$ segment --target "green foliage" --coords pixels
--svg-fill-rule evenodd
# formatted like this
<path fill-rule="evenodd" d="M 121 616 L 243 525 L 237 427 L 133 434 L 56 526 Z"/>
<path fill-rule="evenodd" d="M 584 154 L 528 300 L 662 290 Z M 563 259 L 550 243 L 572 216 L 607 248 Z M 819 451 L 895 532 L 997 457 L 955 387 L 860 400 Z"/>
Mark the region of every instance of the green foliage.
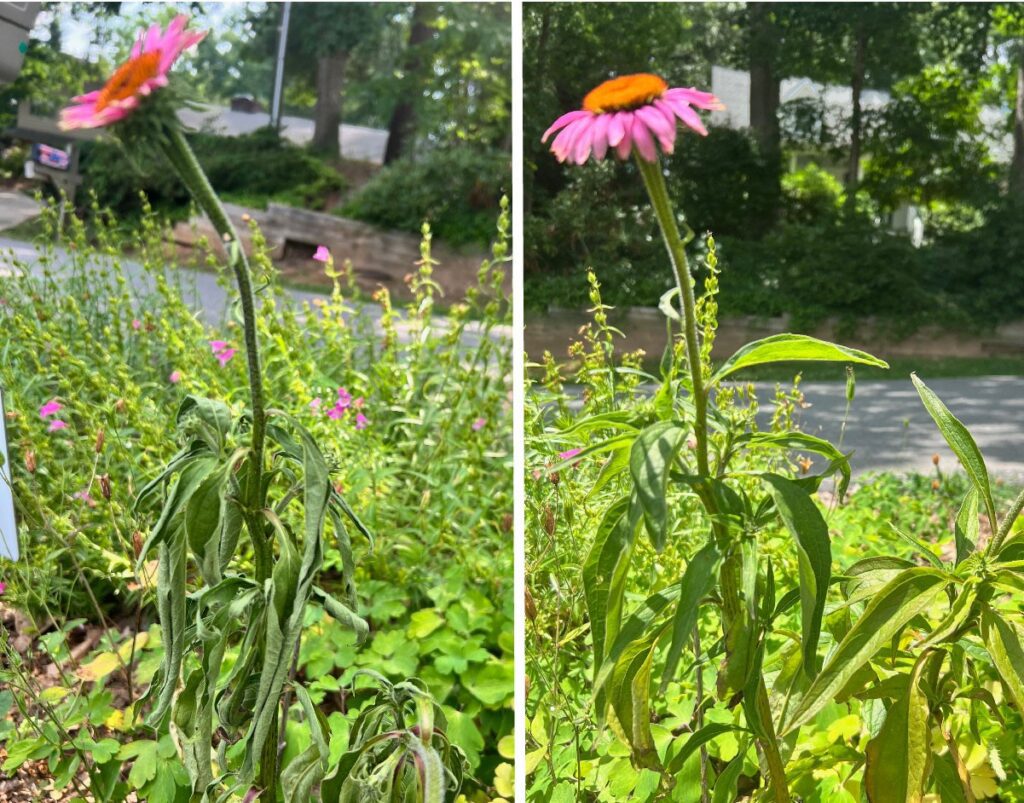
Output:
<path fill-rule="evenodd" d="M 329 198 L 344 189 L 344 179 L 334 170 L 304 150 L 280 138 L 269 127 L 246 135 L 227 137 L 203 133 L 190 135 L 189 140 L 214 189 L 229 200 L 236 199 L 255 206 L 265 206 L 269 200 L 307 208 L 324 208 Z M 110 208 L 120 217 L 134 217 L 141 213 L 138 192 L 143 191 L 155 209 L 164 213 L 180 214 L 189 202 L 188 193 L 164 158 L 154 158 L 140 164 L 115 141 L 97 141 L 84 144 L 82 152 L 83 189 L 95 193 L 101 205 Z"/>
<path fill-rule="evenodd" d="M 389 228 L 418 233 L 425 219 L 441 239 L 453 245 L 486 243 L 490 237 L 503 187 L 510 187 L 510 163 L 507 153 L 494 150 L 479 150 L 467 147 L 433 149 L 415 159 L 403 159 L 381 170 L 341 208 L 340 214 Z"/>
<path fill-rule="evenodd" d="M 270 431 L 277 471 L 268 490 L 278 512 L 270 517 L 280 549 L 267 600 L 245 579 L 256 557 L 230 520 L 240 475 L 230 471 L 247 439 L 241 404 L 246 373 L 241 355 L 220 367 L 208 342 L 220 338 L 240 348 L 240 331 L 231 319 L 210 330 L 198 322 L 180 294 L 191 279 L 165 248 L 162 228 L 148 208 L 130 242 L 139 264 L 124 264 L 117 220 L 95 208 L 91 243 L 79 218 L 71 217 L 63 253 L 39 243 L 51 273 L 29 270 L 5 280 L 3 309 L 14 336 L 2 369 L 9 422 L 24 560 L 6 575 L 6 599 L 38 622 L 84 616 L 94 622 L 136 610 L 146 627 L 157 603 L 163 627 L 153 626 L 135 678 L 134 706 L 95 714 L 96 740 L 107 737 L 107 716 L 123 717 L 127 725 L 111 735 L 126 745 L 122 759 L 138 791 L 156 783 L 171 796 L 205 777 L 188 778 L 204 761 L 201 712 L 214 705 L 219 728 L 248 734 L 247 710 L 283 691 L 295 708 L 284 755 L 287 783 L 298 789 L 317 773 L 324 754 L 315 743 L 322 713 L 330 732 L 329 775 L 347 744 L 348 727 L 363 706 L 345 703 L 358 668 L 375 669 L 397 684 L 419 675 L 442 709 L 434 721 L 455 747 L 438 750 L 461 769 L 460 750 L 481 782 L 471 797 L 479 800 L 503 764 L 497 743 L 511 731 L 511 556 L 507 546 L 511 500 L 509 427 L 504 424 L 511 356 L 499 333 L 510 308 L 501 293 L 507 223 L 466 302 L 454 305 L 444 328 L 432 323 L 434 288 L 428 238 L 413 282 L 414 302 L 400 313 L 383 294 L 382 330 L 374 331 L 347 268 L 332 273 L 338 289 L 322 306 L 299 310 L 284 298 L 255 229 L 258 279 L 270 281 L 258 305 L 268 397 L 277 400 Z M 266 633 L 272 619 L 291 629 L 308 627 L 295 682 L 256 688 L 260 665 L 249 666 L 247 638 Z M 312 480 L 329 493 L 329 538 L 322 541 L 322 570 L 317 584 L 288 591 L 316 539 L 297 501 L 321 498 L 307 490 Z M 182 748 L 166 754 L 143 718 L 164 689 L 178 700 L 173 717 Z M 353 411 L 337 420 L 309 406 L 315 398 L 333 399 L 343 386 L 369 422 L 357 430 Z M 379 540 L 374 548 L 339 527 L 346 514 L 338 488 Z M 65 429 L 50 433 L 37 408 L 58 397 Z M 286 681 L 292 653 L 284 649 L 261 674 Z M 225 768 L 236 774 L 245 763 L 244 739 L 228 750 Z M 191 595 L 186 602 L 164 593 L 187 576 Z M 41 713 L 35 708 L 16 720 L 20 740 Z M 204 640 L 235 631 L 220 655 Z M 54 737 L 50 748 L 71 762 L 68 742 Z M 306 686 L 319 714 L 311 717 L 302 698 Z M 312 437 L 322 445 L 322 463 L 309 448 Z M 153 680 L 148 702 L 137 694 Z M 177 407 L 180 438 L 171 436 Z M 157 715 L 158 739 L 169 738 Z M 264 739 L 277 734 L 263 719 Z M 132 499 L 149 482 L 139 507 Z M 361 627 L 367 644 L 355 649 Z M 204 639 L 200 654 L 188 646 Z"/>

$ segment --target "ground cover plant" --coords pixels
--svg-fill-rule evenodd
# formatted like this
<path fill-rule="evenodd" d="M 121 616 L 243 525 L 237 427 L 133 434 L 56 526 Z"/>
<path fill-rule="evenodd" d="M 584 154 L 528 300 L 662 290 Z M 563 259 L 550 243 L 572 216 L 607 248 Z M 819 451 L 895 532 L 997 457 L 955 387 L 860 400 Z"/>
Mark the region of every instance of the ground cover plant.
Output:
<path fill-rule="evenodd" d="M 505 588 L 509 558 L 508 344 L 501 337 L 509 306 L 501 291 L 510 222 L 504 205 L 492 256 L 481 265 L 477 286 L 442 322 L 431 315 L 439 289 L 433 281 L 429 228 L 409 280 L 414 300 L 405 311 L 394 309 L 385 291 L 375 298 L 379 322 L 354 297 L 353 271 L 322 248 L 315 255 L 335 284 L 331 296 L 299 310 L 279 288 L 259 230 L 252 224 L 253 254 L 248 257 L 173 117 L 177 86 L 163 79 L 176 54 L 199 38 L 178 17 L 164 30 L 155 25 L 103 91 L 78 98 L 63 118 L 66 125 L 111 125 L 127 148 L 157 145 L 226 243 L 229 264 L 221 267 L 228 316 L 217 329 L 206 328 L 183 300 L 183 277 L 149 209 L 131 243 L 140 262 L 123 262 L 114 217 L 96 206 L 90 240 L 80 219 L 71 217 L 62 250 L 42 245 L 39 266 L 16 262 L 3 287 L 5 321 L 16 335 L 6 343 L 3 367 L 9 430 L 18 460 L 11 468 L 27 556 L 4 577 L 14 628 L 3 630 L 3 772 L 33 767 L 72 799 L 221 800 L 491 800 L 510 793 L 511 767 L 503 758 L 511 725 L 511 614 Z"/>
<path fill-rule="evenodd" d="M 652 74 L 614 78 L 587 94 L 582 109 L 562 115 L 545 134 L 557 159 L 578 164 L 612 155 L 633 160 L 658 222 L 676 286 L 659 305 L 676 334 L 655 376 L 641 370 L 640 354 L 614 361 L 614 338 L 597 280 L 591 274 L 589 293 L 595 321 L 575 348 L 583 405 L 573 404 L 553 359 L 546 355 L 528 419 L 532 428 L 532 472 L 528 473 L 530 670 L 528 783 L 533 800 L 860 801 L 1019 799 L 1022 754 L 1012 734 L 1024 704 L 1020 593 L 1022 493 L 999 492 L 971 435 L 919 377 L 909 379 L 964 470 L 960 475 L 939 467 L 894 507 L 884 479 L 861 505 L 844 506 L 851 482 L 850 457 L 836 445 L 798 431 L 792 421 L 800 390 L 778 390 L 769 427 L 757 425 L 758 402 L 741 378 L 745 368 L 783 361 L 822 361 L 849 365 L 848 399 L 855 399 L 854 365 L 885 366 L 867 353 L 800 335 L 779 334 L 748 344 L 717 366 L 709 360 L 717 324 L 719 279 L 716 241 L 704 236 L 704 287 L 698 299 L 682 233 L 664 179 L 661 156 L 677 147 L 677 120 L 704 134 L 696 109 L 714 108 L 718 100 L 697 90 L 674 89 Z"/>

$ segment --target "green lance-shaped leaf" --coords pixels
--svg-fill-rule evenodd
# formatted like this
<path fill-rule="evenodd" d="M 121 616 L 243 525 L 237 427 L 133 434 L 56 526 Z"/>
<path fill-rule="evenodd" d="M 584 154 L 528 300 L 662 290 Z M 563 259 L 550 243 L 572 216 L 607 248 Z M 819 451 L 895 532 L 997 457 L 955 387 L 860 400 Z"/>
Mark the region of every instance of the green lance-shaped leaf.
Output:
<path fill-rule="evenodd" d="M 831 573 L 831 549 L 827 524 L 811 498 L 789 479 L 773 474 L 763 474 L 762 479 L 767 483 L 781 517 L 797 544 L 801 600 L 801 630 L 805 672 L 813 678 L 816 673 L 817 663 L 816 654 L 822 619 Z"/>
<path fill-rule="evenodd" d="M 725 723 L 708 723 L 702 728 L 693 733 L 671 759 L 668 764 L 666 772 L 670 775 L 674 775 L 680 771 L 688 759 L 701 747 L 721 735 L 732 732 L 747 732 L 742 726 Z"/>
<path fill-rule="evenodd" d="M 795 709 L 783 733 L 791 732 L 815 716 L 878 651 L 885 645 L 912 619 L 930 607 L 949 581 L 946 573 L 930 567 L 914 567 L 903 572 L 888 583 L 871 599 L 864 612 L 832 654 L 827 663 L 815 678 Z"/>
<path fill-rule="evenodd" d="M 722 559 L 713 542 L 709 542 L 690 560 L 680 582 L 680 592 L 672 627 L 672 639 L 663 671 L 660 690 L 664 693 L 669 683 L 673 680 L 684 646 L 692 641 L 693 630 L 696 625 L 701 601 L 710 591 L 714 584 L 718 562 Z"/>
<path fill-rule="evenodd" d="M 648 534 L 656 550 L 660 552 L 665 546 L 669 524 L 668 507 L 666 496 L 670 469 L 686 439 L 686 428 L 672 422 L 659 422 L 644 430 L 633 444 L 630 457 L 630 468 L 636 492 L 636 499 L 641 511 Z"/>
<path fill-rule="evenodd" d="M 183 512 L 191 496 L 208 475 L 217 465 L 216 458 L 207 455 L 196 457 L 184 465 L 173 488 L 170 493 L 158 519 L 143 545 L 137 560 L 136 570 L 140 571 L 150 550 L 164 541 L 168 536 L 169 532 L 180 525 L 178 514 Z"/>
<path fill-rule="evenodd" d="M 162 683 L 160 687 L 156 705 L 150 716 L 150 722 L 159 723 L 170 708 L 179 678 L 185 647 L 187 579 L 186 572 L 186 549 L 184 533 L 179 527 L 159 544 L 159 559 L 157 577 L 157 605 L 164 649 L 160 675 Z"/>
<path fill-rule="evenodd" d="M 607 693 L 610 705 L 630 747 L 632 759 L 635 766 L 654 769 L 660 766 L 651 730 L 650 690 L 651 670 L 657 644 L 666 628 L 660 628 L 629 644 L 619 657 L 608 683 Z"/>
<path fill-rule="evenodd" d="M 593 543 L 583 565 L 582 577 L 595 657 L 595 677 L 604 660 L 607 646 L 616 638 L 621 620 L 625 582 L 632 553 L 636 527 L 630 514 L 630 500 L 628 496 L 618 500 L 608 508 L 597 529 Z M 598 715 L 603 716 L 604 707 L 599 699 Z"/>
<path fill-rule="evenodd" d="M 805 451 L 821 455 L 830 461 L 830 467 L 840 472 L 842 477 L 837 487 L 837 493 L 840 498 L 844 497 L 851 478 L 851 471 L 849 460 L 850 454 L 845 454 L 828 441 L 806 433 L 794 432 L 759 432 L 746 434 L 736 439 L 736 446 L 765 447 L 783 449 L 787 451 Z"/>
<path fill-rule="evenodd" d="M 189 498 L 185 506 L 184 521 L 185 533 L 190 549 L 195 556 L 205 583 L 212 586 L 221 581 L 220 548 L 222 521 L 224 514 L 224 489 L 228 479 L 229 463 L 220 470 L 212 472 L 206 476 Z"/>
<path fill-rule="evenodd" d="M 1020 711 L 1024 713 L 1024 656 L 1019 629 L 986 605 L 981 612 L 982 633 L 986 649 L 990 655 L 1004 685 Z"/>
<path fill-rule="evenodd" d="M 887 363 L 865 352 L 824 341 L 804 335 L 792 334 L 777 334 L 745 345 L 728 359 L 715 373 L 709 384 L 713 385 L 738 370 L 760 364 L 791 361 L 822 361 L 856 363 L 888 368 Z"/>
<path fill-rule="evenodd" d="M 737 798 L 737 790 L 739 778 L 744 765 L 748 746 L 747 739 L 742 739 L 736 755 L 723 771 L 719 775 L 715 783 L 713 792 L 712 803 L 733 803 Z"/>
<path fill-rule="evenodd" d="M 921 675 L 926 665 L 932 658 L 932 653 L 927 652 L 919 658 L 907 680 L 906 689 L 890 708 L 880 732 L 868 744 L 866 749 L 865 790 L 870 803 L 919 803 L 923 799 L 931 758 L 931 732 L 928 701 L 920 686 Z"/>
<path fill-rule="evenodd" d="M 281 782 L 285 801 L 302 801 L 314 799 L 312 794 L 313 790 L 325 776 L 328 770 L 330 729 L 327 720 L 312 702 L 306 689 L 298 682 L 293 685 L 296 697 L 301 706 L 312 737 L 309 746 L 286 766 L 281 775 Z"/>
<path fill-rule="evenodd" d="M 936 424 L 945 440 L 961 463 L 981 497 L 991 524 L 995 529 L 997 522 L 994 502 L 991 492 L 989 477 L 985 463 L 979 448 L 968 430 L 948 409 L 935 393 L 928 388 L 914 373 L 910 375 L 926 409 Z"/>
<path fill-rule="evenodd" d="M 970 555 L 975 552 L 980 531 L 979 514 L 979 496 L 976 488 L 972 487 L 968 492 L 960 508 L 954 524 L 954 533 L 956 549 L 956 565 L 958 565 Z"/>

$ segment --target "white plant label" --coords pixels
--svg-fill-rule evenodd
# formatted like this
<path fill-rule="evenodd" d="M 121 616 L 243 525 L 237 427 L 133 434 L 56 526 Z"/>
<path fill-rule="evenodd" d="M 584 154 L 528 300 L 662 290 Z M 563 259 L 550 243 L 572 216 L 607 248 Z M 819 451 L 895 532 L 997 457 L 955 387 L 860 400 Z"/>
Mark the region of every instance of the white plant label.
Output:
<path fill-rule="evenodd" d="M 6 416 L 4 412 L 3 391 L 0 389 L 0 557 L 12 560 L 17 560 L 19 556 L 19 549 L 15 515 L 14 500 L 9 469 L 9 454 L 6 430 Z"/>

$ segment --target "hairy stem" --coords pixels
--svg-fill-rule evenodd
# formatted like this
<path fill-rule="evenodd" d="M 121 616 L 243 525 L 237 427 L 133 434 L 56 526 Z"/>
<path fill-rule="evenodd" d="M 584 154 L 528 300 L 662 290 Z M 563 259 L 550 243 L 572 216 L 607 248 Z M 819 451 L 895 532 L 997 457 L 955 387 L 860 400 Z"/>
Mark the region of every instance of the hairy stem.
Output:
<path fill-rule="evenodd" d="M 692 386 L 695 415 L 694 426 L 697 468 L 702 481 L 697 493 L 712 521 L 712 526 L 720 546 L 725 548 L 728 534 L 720 520 L 718 506 L 707 480 L 711 478 L 709 467 L 707 414 L 708 390 L 705 385 L 697 326 L 696 305 L 692 279 L 683 241 L 671 204 L 659 162 L 648 162 L 636 153 L 636 161 L 657 218 L 670 260 L 679 292 L 685 343 Z M 769 767 L 770 781 L 776 803 L 788 803 L 789 797 L 784 765 L 775 739 L 758 740 Z M 762 716 L 771 725 L 771 716 L 762 675 L 760 679 L 757 704 Z M 740 605 L 738 587 L 723 588 L 723 608 L 727 611 Z"/>
<path fill-rule="evenodd" d="M 998 530 L 989 547 L 988 552 L 994 555 L 999 549 L 1010 532 L 1016 520 L 1024 507 L 1024 490 L 1022 490 L 1015 500 L 1004 517 L 1003 521 Z"/>

